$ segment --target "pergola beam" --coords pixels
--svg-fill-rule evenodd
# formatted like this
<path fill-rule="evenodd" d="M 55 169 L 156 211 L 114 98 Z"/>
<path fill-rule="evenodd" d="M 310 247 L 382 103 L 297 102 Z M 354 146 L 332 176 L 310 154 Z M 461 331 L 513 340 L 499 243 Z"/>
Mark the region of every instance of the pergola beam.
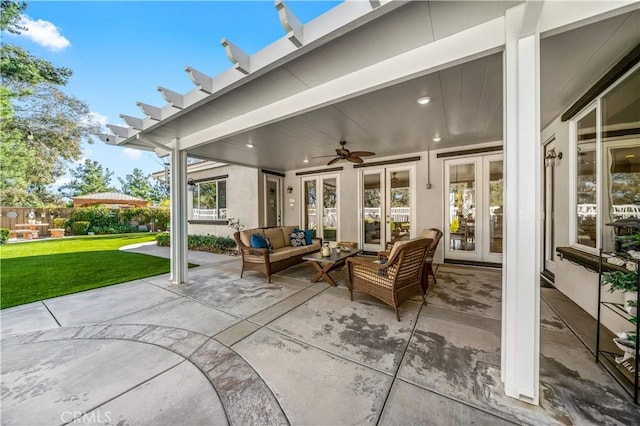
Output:
<path fill-rule="evenodd" d="M 103 143 L 111 145 L 119 145 L 122 141 L 126 140 L 124 139 L 112 134 L 100 133 L 102 134 L 98 134 L 94 135 L 97 136 Z"/>
<path fill-rule="evenodd" d="M 185 66 L 185 70 L 188 74 L 190 79 L 197 88 L 202 91 L 208 94 L 213 94 L 214 90 L 213 78 L 189 66 Z"/>
<path fill-rule="evenodd" d="M 226 38 L 221 39 L 221 44 L 224 48 L 228 58 L 232 63 L 235 69 L 245 74 L 249 74 L 251 70 L 250 56 L 248 55 L 242 50 L 232 43 Z"/>
<path fill-rule="evenodd" d="M 278 13 L 281 24 L 287 34 L 287 38 L 297 47 L 301 47 L 304 43 L 303 34 L 304 36 L 304 26 L 288 7 L 284 4 L 283 0 L 275 0 L 275 7 Z"/>
<path fill-rule="evenodd" d="M 172 106 L 176 108 L 181 109 L 185 107 L 184 96 L 177 92 L 168 89 L 158 85 L 157 91 L 158 90 L 164 99 Z"/>
<path fill-rule="evenodd" d="M 125 122 L 128 125 L 134 129 L 139 130 L 144 130 L 143 119 L 123 114 L 120 114 L 120 116 Z"/>
<path fill-rule="evenodd" d="M 121 138 L 126 139 L 134 136 L 136 132 L 132 129 L 127 127 L 118 126 L 118 125 L 107 124 L 106 127 L 110 129 L 114 134 L 115 135 Z"/>
<path fill-rule="evenodd" d="M 143 112 L 146 115 L 151 119 L 156 121 L 160 121 L 164 118 L 162 112 L 162 108 L 140 102 L 136 102 L 136 104 Z"/>

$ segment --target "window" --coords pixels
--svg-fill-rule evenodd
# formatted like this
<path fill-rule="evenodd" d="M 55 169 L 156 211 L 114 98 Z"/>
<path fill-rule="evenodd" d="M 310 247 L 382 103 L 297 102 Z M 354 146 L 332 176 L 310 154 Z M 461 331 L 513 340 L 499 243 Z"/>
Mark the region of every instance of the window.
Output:
<path fill-rule="evenodd" d="M 606 224 L 619 220 L 632 219 L 640 219 L 640 132 L 638 128 L 640 121 L 640 69 L 636 67 L 601 96 L 572 121 L 572 138 L 575 151 L 575 231 L 573 237 L 573 243 L 588 250 L 604 249 L 613 251 L 615 235 L 613 227 Z"/>
<path fill-rule="evenodd" d="M 200 182 L 196 183 L 193 190 L 192 207 L 192 214 L 191 219 L 196 220 L 224 220 L 227 218 L 226 187 L 226 180 L 221 179 L 219 180 Z"/>

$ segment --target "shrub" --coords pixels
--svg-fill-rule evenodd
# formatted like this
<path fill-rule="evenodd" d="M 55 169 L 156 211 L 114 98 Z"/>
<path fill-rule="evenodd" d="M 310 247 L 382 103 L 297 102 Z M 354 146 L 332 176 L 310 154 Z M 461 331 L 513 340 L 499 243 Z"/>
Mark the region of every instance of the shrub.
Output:
<path fill-rule="evenodd" d="M 79 208 L 74 210 L 71 218 L 73 222 L 81 221 L 85 222 L 89 222 L 91 228 L 100 228 L 109 227 L 119 223 L 115 212 L 109 209 L 101 207 L 88 207 L 86 208 Z"/>
<path fill-rule="evenodd" d="M 159 246 L 163 246 L 167 247 L 170 246 L 170 234 L 168 233 L 159 233 L 156 237 L 157 245 Z"/>
<path fill-rule="evenodd" d="M 75 221 L 73 224 L 73 234 L 76 235 L 87 235 L 89 230 L 90 222 L 86 221 Z"/>
<path fill-rule="evenodd" d="M 63 218 L 57 218 L 53 219 L 53 228 L 58 229 L 64 229 L 67 221 L 67 219 Z"/>
<path fill-rule="evenodd" d="M 204 251 L 216 253 L 223 253 L 230 249 L 234 248 L 236 244 L 235 240 L 227 237 L 219 237 L 211 235 L 188 235 L 188 248 L 191 250 Z M 169 233 L 164 233 L 156 235 L 157 246 L 170 246 L 170 237 Z"/>
<path fill-rule="evenodd" d="M 6 228 L 0 228 L 0 244 L 5 244 L 7 243 L 10 232 L 10 230 Z"/>

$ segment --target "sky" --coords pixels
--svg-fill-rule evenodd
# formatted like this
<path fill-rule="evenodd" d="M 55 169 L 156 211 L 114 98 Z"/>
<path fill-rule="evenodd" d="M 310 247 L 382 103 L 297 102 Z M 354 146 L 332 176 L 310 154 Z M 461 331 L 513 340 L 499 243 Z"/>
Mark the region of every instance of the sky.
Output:
<path fill-rule="evenodd" d="M 63 91 L 87 103 L 98 122 L 125 126 L 119 114 L 144 117 L 136 101 L 163 107 L 166 103 L 157 90 L 158 85 L 184 94 L 195 88 L 184 69 L 188 65 L 213 77 L 232 66 L 219 42 L 225 37 L 249 54 L 255 53 L 285 35 L 272 0 L 246 1 L 38 1 L 26 1 L 28 6 L 22 17 L 22 25 L 30 29 L 19 36 L 2 33 L 3 42 L 20 46 L 37 56 L 48 60 L 56 66 L 70 68 L 74 73 Z M 154 153 L 106 145 L 95 136 L 93 144 L 83 143 L 83 158 L 68 167 L 73 168 L 86 159 L 95 160 L 114 173 L 111 183 L 116 189 L 120 187 L 117 177 L 123 178 L 137 167 L 146 174 L 162 170 L 162 162 Z M 284 1 L 297 17 L 305 23 L 336 6 L 338 1 Z M 56 186 L 69 181 L 68 175 L 59 180 Z"/>

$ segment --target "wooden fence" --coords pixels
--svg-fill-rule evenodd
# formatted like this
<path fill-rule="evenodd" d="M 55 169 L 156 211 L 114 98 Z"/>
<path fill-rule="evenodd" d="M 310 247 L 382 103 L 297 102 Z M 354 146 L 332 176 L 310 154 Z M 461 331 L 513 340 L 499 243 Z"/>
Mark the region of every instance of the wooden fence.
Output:
<path fill-rule="evenodd" d="M 53 219 L 58 218 L 70 219 L 74 208 L 37 208 L 13 207 L 6 207 L 2 206 L 0 209 L 0 228 L 16 229 L 14 225 L 28 223 L 29 218 L 28 216 L 32 209 L 35 215 L 35 219 L 37 222 L 49 224 L 49 228 L 53 228 Z"/>

